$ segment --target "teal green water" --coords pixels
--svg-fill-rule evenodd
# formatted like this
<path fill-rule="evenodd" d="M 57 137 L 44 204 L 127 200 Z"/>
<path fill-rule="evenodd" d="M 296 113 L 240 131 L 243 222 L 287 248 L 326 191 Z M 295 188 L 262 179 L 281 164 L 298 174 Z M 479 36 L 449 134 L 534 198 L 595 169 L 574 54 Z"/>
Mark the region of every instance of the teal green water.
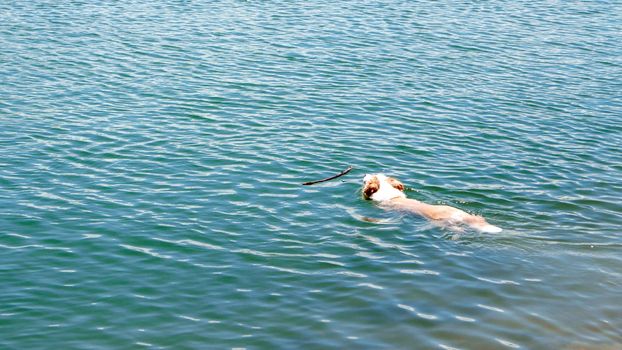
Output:
<path fill-rule="evenodd" d="M 545 1 L 438 2 L 434 1 L 192 1 L 33 1 L 0 2 L 0 349 L 506 349 L 614 349 L 622 347 L 622 45 L 622 5 L 618 2 Z M 383 171 L 405 182 L 410 197 L 434 203 L 445 203 L 485 216 L 505 231 L 496 235 L 468 232 L 458 235 L 416 217 L 385 211 L 359 196 L 363 174 Z M 350 164 L 356 169 L 339 179 L 309 187 L 300 183 L 333 175 Z"/>

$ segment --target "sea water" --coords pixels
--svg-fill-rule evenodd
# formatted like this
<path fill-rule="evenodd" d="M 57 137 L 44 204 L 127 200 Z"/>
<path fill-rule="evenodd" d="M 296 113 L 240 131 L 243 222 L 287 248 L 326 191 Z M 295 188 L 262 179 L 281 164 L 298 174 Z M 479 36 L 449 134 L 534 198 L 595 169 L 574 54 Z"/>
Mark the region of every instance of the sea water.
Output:
<path fill-rule="evenodd" d="M 617 1 L 305 1 L 4 1 L 0 8 L 0 349 L 516 349 L 616 349 L 622 347 L 622 116 L 622 5 Z M 447 204 L 481 216 L 505 230 L 501 234 L 455 233 L 416 217 L 387 211 L 360 197 L 363 174 L 382 171 L 405 182 L 408 197 L 436 204 Z M 309 187 L 300 183 L 334 175 L 351 164 L 355 170 L 338 179 Z"/>

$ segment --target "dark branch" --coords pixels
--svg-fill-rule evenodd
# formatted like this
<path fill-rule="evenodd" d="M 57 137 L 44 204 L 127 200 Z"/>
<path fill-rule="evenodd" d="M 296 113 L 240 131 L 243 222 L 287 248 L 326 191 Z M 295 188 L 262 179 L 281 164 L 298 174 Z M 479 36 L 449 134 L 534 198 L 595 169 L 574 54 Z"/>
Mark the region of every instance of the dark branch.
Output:
<path fill-rule="evenodd" d="M 353 168 L 354 167 L 350 166 L 348 168 L 343 171 L 339 174 L 321 180 L 306 182 L 302 184 L 304 185 L 311 185 L 335 179 L 336 178 L 340 177 L 350 172 Z"/>

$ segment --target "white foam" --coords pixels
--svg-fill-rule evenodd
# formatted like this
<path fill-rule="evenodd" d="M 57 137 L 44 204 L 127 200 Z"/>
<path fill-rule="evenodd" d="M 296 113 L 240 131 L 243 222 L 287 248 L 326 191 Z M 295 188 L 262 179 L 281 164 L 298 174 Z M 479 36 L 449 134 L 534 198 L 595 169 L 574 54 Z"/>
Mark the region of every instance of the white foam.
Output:
<path fill-rule="evenodd" d="M 492 225 L 489 224 L 482 227 L 478 228 L 481 232 L 488 233 L 499 233 L 503 231 L 503 229 L 499 227 Z"/>

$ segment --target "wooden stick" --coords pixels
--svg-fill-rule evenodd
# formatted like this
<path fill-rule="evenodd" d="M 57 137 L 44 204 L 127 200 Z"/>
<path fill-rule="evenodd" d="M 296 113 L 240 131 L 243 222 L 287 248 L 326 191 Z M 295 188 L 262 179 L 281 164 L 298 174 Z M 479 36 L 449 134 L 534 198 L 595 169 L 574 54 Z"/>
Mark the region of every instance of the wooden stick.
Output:
<path fill-rule="evenodd" d="M 306 182 L 301 185 L 311 185 L 335 179 L 336 178 L 340 177 L 350 172 L 353 168 L 354 167 L 350 166 L 348 168 L 343 171 L 339 174 L 321 180 Z"/>

